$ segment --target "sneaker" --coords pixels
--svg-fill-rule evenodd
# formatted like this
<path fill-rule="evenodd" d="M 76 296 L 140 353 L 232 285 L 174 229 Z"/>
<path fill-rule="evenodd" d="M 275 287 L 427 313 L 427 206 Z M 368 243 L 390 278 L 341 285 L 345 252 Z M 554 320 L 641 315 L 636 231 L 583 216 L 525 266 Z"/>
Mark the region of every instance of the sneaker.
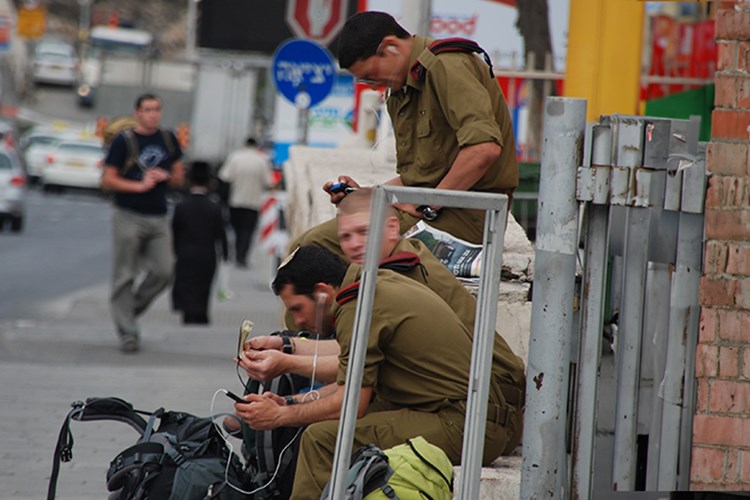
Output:
<path fill-rule="evenodd" d="M 128 354 L 138 353 L 139 349 L 139 342 L 137 337 L 131 336 L 123 338 L 120 344 L 120 348 L 121 352 Z"/>

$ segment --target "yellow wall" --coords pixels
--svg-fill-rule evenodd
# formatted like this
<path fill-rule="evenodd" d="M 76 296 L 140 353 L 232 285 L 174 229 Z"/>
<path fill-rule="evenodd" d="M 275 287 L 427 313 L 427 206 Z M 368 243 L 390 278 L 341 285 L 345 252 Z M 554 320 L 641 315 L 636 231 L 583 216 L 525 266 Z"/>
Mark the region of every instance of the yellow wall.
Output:
<path fill-rule="evenodd" d="M 568 43 L 564 92 L 566 97 L 587 98 L 587 121 L 595 121 L 602 115 L 617 113 L 624 114 L 637 114 L 639 110 L 639 91 L 641 68 L 641 52 L 643 29 L 644 2 L 640 0 L 570 0 Z"/>

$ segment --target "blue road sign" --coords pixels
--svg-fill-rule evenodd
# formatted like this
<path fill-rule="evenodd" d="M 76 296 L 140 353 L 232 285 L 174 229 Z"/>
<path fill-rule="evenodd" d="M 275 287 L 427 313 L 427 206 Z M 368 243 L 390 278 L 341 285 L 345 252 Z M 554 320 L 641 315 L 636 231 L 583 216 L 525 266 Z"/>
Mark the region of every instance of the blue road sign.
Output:
<path fill-rule="evenodd" d="M 313 41 L 301 39 L 293 39 L 282 44 L 276 51 L 273 57 L 273 77 L 277 90 L 287 99 L 297 107 L 305 109 L 315 105 L 324 99 L 331 92 L 337 72 L 333 58 L 327 49 Z"/>

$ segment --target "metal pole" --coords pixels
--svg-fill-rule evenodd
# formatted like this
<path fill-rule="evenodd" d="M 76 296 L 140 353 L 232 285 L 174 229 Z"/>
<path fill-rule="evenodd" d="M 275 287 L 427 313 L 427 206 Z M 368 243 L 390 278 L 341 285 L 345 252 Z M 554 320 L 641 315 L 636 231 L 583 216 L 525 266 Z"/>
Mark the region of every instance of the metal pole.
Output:
<path fill-rule="evenodd" d="M 573 456 L 573 473 L 572 498 L 592 499 L 593 488 L 595 436 L 596 432 L 596 412 L 599 368 L 601 360 L 601 350 L 608 249 L 609 195 L 609 170 L 612 160 L 612 129 L 607 123 L 594 125 L 592 133 L 593 142 L 591 159 L 592 193 L 586 208 L 588 215 L 586 226 L 584 269 L 581 306 L 583 311 L 580 350 L 578 366 L 577 411 Z"/>
<path fill-rule="evenodd" d="M 613 491 L 632 491 L 635 485 L 637 410 L 640 369 L 641 348 L 646 270 L 648 258 L 648 240 L 650 217 L 648 208 L 628 206 L 626 214 L 623 287 L 619 334 L 617 341 L 617 390 L 613 474 Z M 643 151 L 643 122 L 635 118 L 620 117 L 617 122 L 617 156 L 616 165 L 630 171 L 627 191 L 628 205 L 632 203 L 637 193 L 635 189 L 637 169 L 642 165 Z"/>
<path fill-rule="evenodd" d="M 483 257 L 479 286 L 478 306 L 476 311 L 475 332 L 472 347 L 472 358 L 467 399 L 467 408 L 465 416 L 462 454 L 459 498 L 469 500 L 478 500 L 487 416 L 487 412 L 497 309 L 507 206 L 507 197 L 505 197 L 505 209 L 489 211 L 485 217 Z"/>
<path fill-rule="evenodd" d="M 567 460 L 566 456 L 567 400 L 569 381 L 569 351 L 573 325 L 577 239 L 576 175 L 582 160 L 586 113 L 586 100 L 550 97 L 545 100 L 544 137 L 542 156 L 535 257 L 535 284 L 533 293 L 530 346 L 527 373 L 527 399 L 524 424 L 521 498 L 528 499 L 566 497 Z"/>
<path fill-rule="evenodd" d="M 199 0 L 187 0 L 186 31 L 186 56 L 189 61 L 194 61 L 196 57 L 197 33 L 196 35 L 197 25 L 197 4 Z"/>
<path fill-rule="evenodd" d="M 371 319 L 371 311 L 374 300 L 377 271 L 380 258 L 380 249 L 386 204 L 386 196 L 382 186 L 375 186 L 372 193 L 370 227 L 367 246 L 360 287 L 360 292 L 357 302 L 355 321 L 353 327 L 353 339 L 345 383 L 345 390 L 338 427 L 331 481 L 332 486 L 330 499 L 342 499 L 346 488 L 347 474 L 350 464 L 351 449 L 354 436 L 364 366 Z"/>
<path fill-rule="evenodd" d="M 699 288 L 702 255 L 703 219 L 703 194 L 705 190 L 705 158 L 701 157 L 677 175 L 682 175 L 681 196 L 676 262 L 671 295 L 670 316 L 668 335 L 669 339 L 663 391 L 664 405 L 659 460 L 659 489 L 679 489 L 678 479 L 688 477 L 691 438 L 685 439 L 686 431 L 692 431 L 691 419 L 686 420 L 683 416 L 687 409 L 692 417 L 692 390 L 694 361 L 692 353 L 697 340 L 697 328 L 700 309 L 698 292 Z M 691 140 L 686 143 L 675 142 L 670 154 L 695 155 L 697 147 L 697 135 L 699 123 L 695 123 Z"/>

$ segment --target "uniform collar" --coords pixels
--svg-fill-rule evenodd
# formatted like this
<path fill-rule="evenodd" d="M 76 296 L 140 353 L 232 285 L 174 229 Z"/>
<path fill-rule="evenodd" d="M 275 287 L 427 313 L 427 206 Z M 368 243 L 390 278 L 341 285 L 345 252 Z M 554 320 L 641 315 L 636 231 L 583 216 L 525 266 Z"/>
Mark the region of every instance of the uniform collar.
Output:
<path fill-rule="evenodd" d="M 413 77 L 411 71 L 412 66 L 418 61 L 424 65 L 424 61 L 419 58 L 426 50 L 429 52 L 428 46 L 436 40 L 418 35 L 414 35 L 412 49 L 409 59 L 408 66 L 409 69 L 406 82 L 406 86 L 412 87 L 420 91 L 422 91 L 424 84 Z"/>

